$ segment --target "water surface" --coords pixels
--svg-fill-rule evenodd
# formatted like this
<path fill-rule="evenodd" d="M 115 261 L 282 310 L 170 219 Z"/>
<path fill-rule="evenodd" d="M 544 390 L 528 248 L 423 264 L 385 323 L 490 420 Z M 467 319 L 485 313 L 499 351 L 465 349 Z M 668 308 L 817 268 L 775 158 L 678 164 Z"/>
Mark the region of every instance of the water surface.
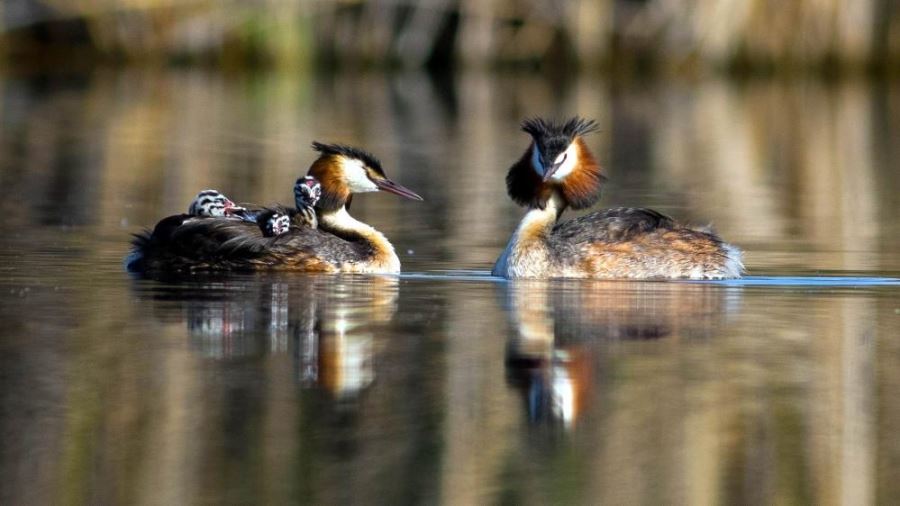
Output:
<path fill-rule="evenodd" d="M 893 503 L 900 500 L 900 340 L 900 237 L 896 138 L 900 132 L 900 89 L 882 84 L 673 82 L 615 85 L 589 78 L 561 84 L 528 77 L 467 75 L 435 80 L 422 75 L 310 77 L 291 75 L 228 75 L 198 72 L 96 73 L 80 77 L 0 77 L 0 234 L 0 503 L 274 503 L 297 502 L 470 503 Z M 590 141 L 611 178 L 603 204 L 651 206 L 690 223 L 709 224 L 746 250 L 750 279 L 722 283 L 557 281 L 502 281 L 486 275 L 521 213 L 504 195 L 503 174 L 528 143 L 516 124 L 525 115 L 575 113 L 599 119 L 604 129 Z M 352 213 L 388 234 L 407 272 L 399 276 L 238 275 L 156 280 L 132 278 L 121 269 L 130 234 L 184 208 L 198 190 L 212 186 L 241 201 L 289 201 L 292 181 L 313 161 L 312 139 L 360 144 L 382 157 L 388 175 L 426 197 L 422 204 L 379 194 L 355 198 Z"/>

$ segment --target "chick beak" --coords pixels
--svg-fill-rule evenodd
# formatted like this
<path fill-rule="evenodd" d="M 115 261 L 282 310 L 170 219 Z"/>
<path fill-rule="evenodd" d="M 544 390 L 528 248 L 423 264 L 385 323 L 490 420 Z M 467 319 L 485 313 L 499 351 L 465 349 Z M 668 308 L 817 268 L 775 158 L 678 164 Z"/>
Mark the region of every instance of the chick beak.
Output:
<path fill-rule="evenodd" d="M 542 179 L 543 183 L 549 181 L 562 164 L 563 163 L 554 163 L 556 164 L 551 164 L 544 174 Z"/>
<path fill-rule="evenodd" d="M 239 215 L 247 209 L 235 205 L 235 203 L 227 199 L 226 199 L 224 203 L 224 213 L 226 216 Z"/>
<path fill-rule="evenodd" d="M 379 190 L 398 195 L 409 199 L 423 201 L 422 197 L 410 190 L 386 178 L 384 179 L 377 179 L 373 180 L 374 184 L 378 187 Z"/>

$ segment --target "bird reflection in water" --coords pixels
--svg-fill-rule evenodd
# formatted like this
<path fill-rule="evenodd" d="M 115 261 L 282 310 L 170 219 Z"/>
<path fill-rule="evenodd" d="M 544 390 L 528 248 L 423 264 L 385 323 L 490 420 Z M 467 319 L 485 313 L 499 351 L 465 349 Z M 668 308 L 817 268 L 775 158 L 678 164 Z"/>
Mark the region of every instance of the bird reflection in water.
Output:
<path fill-rule="evenodd" d="M 389 322 L 396 310 L 399 280 L 394 277 L 348 275 L 331 276 L 299 275 L 287 277 L 256 275 L 174 285 L 163 288 L 155 287 L 150 291 L 151 298 L 158 302 L 155 309 L 170 322 L 172 313 L 167 302 L 176 302 L 181 311 L 177 313 L 186 321 L 191 349 L 208 358 L 222 360 L 251 358 L 271 354 L 292 353 L 296 381 L 303 387 L 318 387 L 340 398 L 351 398 L 365 389 L 374 380 L 373 365 L 378 327 Z"/>
<path fill-rule="evenodd" d="M 506 362 L 507 377 L 510 384 L 521 391 L 529 421 L 535 424 L 559 425 L 567 429 L 575 428 L 579 417 L 596 398 L 595 391 L 604 376 L 601 364 L 612 362 L 617 343 L 683 340 L 714 338 L 727 320 L 736 315 L 740 306 L 741 290 L 708 284 L 562 280 L 516 280 L 504 286 L 507 306 L 513 330 L 507 345 Z"/>

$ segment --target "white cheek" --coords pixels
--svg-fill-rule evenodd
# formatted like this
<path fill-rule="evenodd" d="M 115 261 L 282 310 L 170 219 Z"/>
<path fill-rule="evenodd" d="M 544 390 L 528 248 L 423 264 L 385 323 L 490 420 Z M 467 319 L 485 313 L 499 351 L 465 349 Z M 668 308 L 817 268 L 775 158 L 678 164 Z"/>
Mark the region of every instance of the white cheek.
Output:
<path fill-rule="evenodd" d="M 558 180 L 562 180 L 573 171 L 577 164 L 577 149 L 575 143 L 574 143 L 569 146 L 565 152 L 558 157 L 556 161 L 557 163 L 565 157 L 564 161 L 553 175 L 551 179 Z"/>
<path fill-rule="evenodd" d="M 541 155 L 539 149 L 535 144 L 532 149 L 532 156 L 531 160 L 533 168 L 539 176 L 543 177 L 544 173 L 544 170 L 540 160 Z"/>
<path fill-rule="evenodd" d="M 378 187 L 368 178 L 362 163 L 358 160 L 346 160 L 343 164 L 343 168 L 348 186 L 353 193 L 373 192 L 378 191 Z"/>

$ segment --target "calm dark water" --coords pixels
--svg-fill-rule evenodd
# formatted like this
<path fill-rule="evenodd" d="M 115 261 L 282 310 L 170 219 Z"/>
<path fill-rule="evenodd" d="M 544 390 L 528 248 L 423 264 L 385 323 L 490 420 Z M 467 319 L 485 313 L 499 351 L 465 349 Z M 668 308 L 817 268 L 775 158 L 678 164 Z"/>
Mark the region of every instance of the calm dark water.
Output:
<path fill-rule="evenodd" d="M 443 80 L 416 75 L 315 78 L 292 75 L 101 73 L 67 78 L 0 77 L 0 331 L 0 504 L 115 503 L 573 503 L 895 503 L 900 501 L 900 254 L 899 88 L 896 84 L 716 81 L 614 84 L 588 79 L 559 84 L 528 77 L 465 75 Z M 502 282 L 486 274 L 522 212 L 504 198 L 503 173 L 528 143 L 516 124 L 527 115 L 577 113 L 600 120 L 604 130 L 591 141 L 611 180 L 603 204 L 651 206 L 693 223 L 712 223 L 726 238 L 745 248 L 753 278 L 744 283 Z M 423 204 L 375 194 L 354 199 L 353 214 L 383 230 L 397 246 L 406 274 L 399 276 L 238 275 L 175 280 L 134 279 L 121 269 L 130 234 L 184 208 L 198 190 L 212 186 L 241 201 L 289 201 L 292 182 L 313 160 L 312 139 L 359 144 L 381 156 L 389 176 L 425 196 Z"/>

